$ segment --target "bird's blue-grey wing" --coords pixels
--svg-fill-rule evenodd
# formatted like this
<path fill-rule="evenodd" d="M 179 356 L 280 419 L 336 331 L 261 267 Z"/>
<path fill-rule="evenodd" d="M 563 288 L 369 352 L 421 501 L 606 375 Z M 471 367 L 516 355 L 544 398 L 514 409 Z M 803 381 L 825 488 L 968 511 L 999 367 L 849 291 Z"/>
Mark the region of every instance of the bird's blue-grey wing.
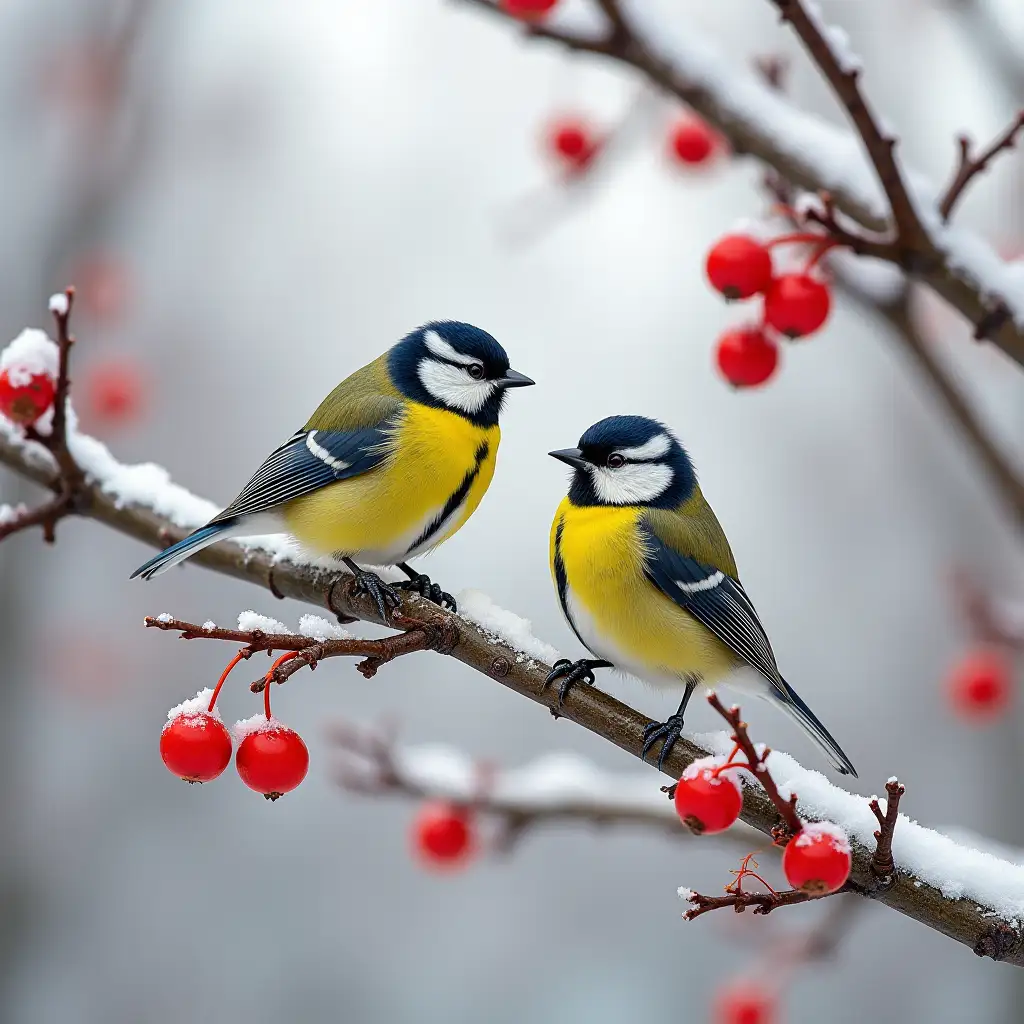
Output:
<path fill-rule="evenodd" d="M 781 689 L 779 673 L 771 646 L 754 608 L 738 580 L 724 571 L 679 551 L 670 541 L 660 534 L 656 524 L 646 517 L 639 524 L 645 547 L 645 571 L 648 578 L 661 592 L 703 624 L 740 658 L 759 672 L 775 687 Z"/>
<path fill-rule="evenodd" d="M 389 454 L 394 423 L 389 419 L 378 424 L 351 430 L 300 430 L 270 454 L 236 498 L 212 521 L 210 525 L 268 511 L 296 498 L 309 494 L 327 485 L 360 475 L 379 465 Z"/>

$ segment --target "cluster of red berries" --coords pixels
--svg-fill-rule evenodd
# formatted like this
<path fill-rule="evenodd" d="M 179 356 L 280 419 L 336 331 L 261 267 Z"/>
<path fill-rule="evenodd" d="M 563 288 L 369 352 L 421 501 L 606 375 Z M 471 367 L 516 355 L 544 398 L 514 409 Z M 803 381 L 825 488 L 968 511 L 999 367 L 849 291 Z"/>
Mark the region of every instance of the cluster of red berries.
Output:
<path fill-rule="evenodd" d="M 169 771 L 190 783 L 209 782 L 221 775 L 230 762 L 233 748 L 232 738 L 216 709 L 216 700 L 227 676 L 242 657 L 238 654 L 222 675 L 215 689 L 202 691 L 194 698 L 171 710 L 160 737 L 161 758 Z M 271 714 L 269 696 L 271 684 L 269 673 L 264 686 L 264 713 L 235 724 L 235 735 L 239 742 L 235 760 L 237 772 L 248 787 L 272 800 L 295 789 L 305 778 L 309 764 L 308 749 L 298 733 L 276 720 Z"/>
<path fill-rule="evenodd" d="M 678 781 L 673 797 L 677 813 L 685 825 L 697 834 L 715 834 L 726 830 L 738 820 L 742 807 L 742 786 L 733 769 L 750 769 L 746 762 L 733 760 L 739 751 L 737 747 L 723 764 L 711 757 L 692 762 Z M 786 846 L 782 861 L 783 871 L 790 885 L 814 895 L 820 895 L 838 890 L 849 877 L 852 861 L 850 845 L 844 833 L 835 826 L 828 823 L 805 824 L 801 830 Z"/>
<path fill-rule="evenodd" d="M 425 804 L 414 819 L 411 836 L 413 850 L 422 863 L 431 868 L 446 870 L 453 870 L 465 866 L 472 858 L 478 848 L 477 832 L 475 818 L 470 808 L 449 802 L 439 801 Z"/>
<path fill-rule="evenodd" d="M 814 274 L 814 270 L 823 255 L 836 245 L 831 239 L 812 233 L 795 233 L 764 242 L 745 234 L 731 234 L 723 237 L 712 247 L 706 258 L 705 273 L 713 287 L 729 300 L 746 300 L 759 295 L 764 298 L 761 323 L 727 330 L 717 341 L 716 358 L 718 368 L 729 383 L 737 387 L 752 387 L 762 384 L 772 377 L 778 366 L 779 352 L 776 335 L 791 339 L 804 338 L 819 330 L 827 320 L 832 306 L 829 286 Z M 815 248 L 802 271 L 775 273 L 771 249 L 784 244 L 810 245 Z"/>
<path fill-rule="evenodd" d="M 1012 663 L 1007 653 L 1002 648 L 980 647 L 969 651 L 954 664 L 948 683 L 948 697 L 955 712 L 966 718 L 978 721 L 993 719 L 1008 706 L 1012 695 Z"/>
<path fill-rule="evenodd" d="M 605 141 L 600 132 L 582 117 L 570 116 L 555 120 L 549 125 L 545 137 L 545 147 L 567 176 L 577 175 L 585 171 L 600 151 Z M 666 151 L 672 162 L 688 167 L 694 167 L 706 164 L 723 148 L 721 138 L 702 120 L 694 114 L 686 114 L 678 118 L 671 127 L 668 137 Z"/>

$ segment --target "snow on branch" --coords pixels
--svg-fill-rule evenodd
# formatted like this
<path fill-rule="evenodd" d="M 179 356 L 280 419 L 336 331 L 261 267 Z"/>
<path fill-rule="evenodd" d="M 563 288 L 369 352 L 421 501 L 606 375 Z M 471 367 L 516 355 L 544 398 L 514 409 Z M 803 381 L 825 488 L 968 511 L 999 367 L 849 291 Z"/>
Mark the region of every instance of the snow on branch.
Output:
<path fill-rule="evenodd" d="M 462 0 L 514 23 L 529 37 L 555 41 L 571 49 L 612 59 L 633 67 L 655 86 L 685 102 L 727 137 L 735 153 L 752 155 L 804 190 L 828 196 L 835 209 L 867 231 L 846 228 L 844 242 L 858 252 L 894 263 L 933 289 L 975 325 L 975 337 L 992 341 L 1024 366 L 1024 264 L 1006 263 L 980 236 L 945 222 L 945 207 L 951 208 L 962 190 L 1008 142 L 981 153 L 969 175 L 963 168 L 944 192 L 920 174 L 902 166 L 895 153 L 896 139 L 867 105 L 859 88 L 860 66 L 841 32 L 824 25 L 813 4 L 803 0 L 769 0 L 791 26 L 850 117 L 854 132 L 832 126 L 816 116 L 796 108 L 752 70 L 737 64 L 692 24 L 685 21 L 671 3 L 652 0 L 603 0 L 599 3 L 566 5 L 547 20 L 523 23 L 509 14 L 494 0 Z"/>
<path fill-rule="evenodd" d="M 157 616 L 152 625 L 204 636 L 265 650 L 270 641 L 288 653 L 327 649 L 384 662 L 401 653 L 432 647 L 640 758 L 650 718 L 594 687 L 574 687 L 560 705 L 558 694 L 546 685 L 553 649 L 533 637 L 527 621 L 477 596 L 466 609 L 484 623 L 446 611 L 414 594 L 403 594 L 390 622 L 382 622 L 372 596 L 362 593 L 353 576 L 319 562 L 305 561 L 279 537 L 217 543 L 197 554 L 193 562 L 264 588 L 278 598 L 290 597 L 326 610 L 342 622 L 360 620 L 403 628 L 404 632 L 375 642 L 336 636 L 334 624 L 316 616 L 296 633 L 248 612 L 234 632 L 210 624 L 175 623 L 169 615 Z M 900 816 L 891 844 L 895 869 L 890 885 L 880 886 L 872 866 L 878 822 L 866 799 L 832 785 L 822 774 L 804 768 L 788 755 L 774 750 L 764 758 L 780 794 L 799 794 L 796 811 L 803 822 L 833 822 L 852 842 L 852 883 L 879 901 L 971 947 L 976 953 L 1024 967 L 1024 868 L 950 839 Z M 81 474 L 68 512 L 91 518 L 160 549 L 210 518 L 216 507 L 172 482 L 161 466 L 122 466 L 100 442 L 77 432 L 69 404 L 65 406 L 66 456 L 51 452 L 42 436 L 0 417 L 0 460 L 22 475 L 59 493 L 67 476 Z M 728 755 L 734 746 L 728 734 L 720 731 L 679 740 L 664 761 L 664 772 L 675 780 L 698 758 Z M 743 791 L 742 820 L 770 837 L 782 825 L 778 810 L 760 785 Z"/>

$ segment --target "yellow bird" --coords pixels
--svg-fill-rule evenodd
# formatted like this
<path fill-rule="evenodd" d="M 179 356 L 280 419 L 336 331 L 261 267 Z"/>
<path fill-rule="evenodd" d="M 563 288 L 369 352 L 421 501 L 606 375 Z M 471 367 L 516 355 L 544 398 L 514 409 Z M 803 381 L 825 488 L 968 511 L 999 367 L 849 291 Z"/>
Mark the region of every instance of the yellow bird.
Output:
<path fill-rule="evenodd" d="M 384 355 L 354 373 L 330 392 L 305 425 L 266 459 L 238 496 L 211 522 L 145 563 L 132 574 L 148 579 L 226 537 L 286 531 L 313 551 L 338 557 L 354 572 L 361 588 L 373 596 L 382 619 L 400 601 L 395 589 L 413 589 L 439 604 L 455 608 L 453 598 L 405 562 L 433 548 L 457 532 L 477 508 L 492 479 L 500 436 L 498 420 L 507 389 L 535 383 L 510 367 L 506 351 L 490 334 L 465 322 L 431 322 L 407 335 Z M 377 565 L 396 565 L 411 578 L 406 582 L 390 586 L 357 565 L 355 559 Z"/>
<path fill-rule="evenodd" d="M 719 522 L 700 491 L 690 458 L 666 426 L 644 416 L 613 416 L 587 429 L 577 447 L 549 453 L 574 469 L 570 490 L 555 515 L 550 542 L 551 568 L 563 614 L 579 639 L 598 658 L 557 662 L 547 682 L 559 682 L 560 702 L 574 683 L 594 684 L 594 668 L 616 668 L 661 687 L 685 689 L 677 712 L 664 723 L 652 722 L 646 730 L 643 757 L 660 738 L 659 768 L 680 735 L 687 703 L 699 682 L 709 685 L 744 666 L 757 672 L 757 694 L 780 706 L 818 743 L 838 772 L 857 776 L 852 763 L 818 719 L 780 674 L 768 638 L 740 581 L 731 549 Z"/>

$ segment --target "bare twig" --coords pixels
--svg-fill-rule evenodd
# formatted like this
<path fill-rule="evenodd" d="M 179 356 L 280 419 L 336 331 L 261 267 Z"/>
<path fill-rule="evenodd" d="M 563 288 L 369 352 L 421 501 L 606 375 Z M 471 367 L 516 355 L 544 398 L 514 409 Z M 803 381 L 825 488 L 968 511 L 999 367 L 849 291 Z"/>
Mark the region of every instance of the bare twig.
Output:
<path fill-rule="evenodd" d="M 956 204 L 966 188 L 975 177 L 986 170 L 991 160 L 1002 151 L 1014 148 L 1018 133 L 1024 128 L 1024 110 L 1021 110 L 1007 128 L 987 147 L 975 156 L 971 155 L 972 143 L 968 135 L 960 135 L 957 139 L 959 157 L 957 170 L 950 184 L 939 202 L 939 210 L 943 220 L 948 222 Z"/>
<path fill-rule="evenodd" d="M 871 860 L 871 870 L 882 884 L 890 884 L 895 871 L 895 866 L 892 854 L 892 840 L 897 821 L 900 800 L 906 788 L 894 777 L 888 780 L 886 784 L 887 797 L 885 814 L 881 812 L 878 799 L 874 796 L 868 804 L 879 824 L 879 829 L 875 831 L 876 848 Z"/>
<path fill-rule="evenodd" d="M 171 617 L 145 617 L 144 624 L 148 627 L 179 632 L 181 639 L 213 639 L 242 644 L 245 658 L 262 651 L 294 651 L 295 657 L 282 663 L 250 685 L 251 692 L 261 692 L 268 681 L 283 683 L 302 667 L 307 665 L 313 670 L 321 660 L 342 656 L 364 658 L 355 667 L 366 678 L 372 678 L 381 666 L 406 654 L 443 648 L 450 637 L 443 626 L 430 624 L 396 613 L 392 618 L 392 623 L 405 631 L 379 640 L 356 638 L 327 639 L 323 640 L 294 634 L 269 634 L 259 630 L 235 630 L 216 627 L 206 627 Z"/>
<path fill-rule="evenodd" d="M 803 824 L 796 812 L 797 795 L 793 794 L 788 798 L 782 797 L 766 764 L 771 749 L 765 746 L 759 751 L 750 739 L 746 723 L 742 721 L 740 708 L 736 706 L 727 709 L 721 702 L 716 693 L 712 692 L 708 697 L 708 702 L 726 721 L 732 730 L 731 738 L 747 759 L 747 765 L 757 781 L 761 784 L 772 803 L 777 809 L 784 828 L 773 830 L 773 839 L 786 841 L 801 831 Z"/>
<path fill-rule="evenodd" d="M 731 908 L 739 914 L 752 906 L 754 914 L 766 915 L 778 908 L 807 902 L 818 898 L 800 890 L 788 890 L 764 893 L 758 892 L 737 891 L 728 886 L 726 895 L 717 897 L 693 893 L 686 898 L 694 907 L 684 913 L 685 920 L 693 920 L 708 912 L 721 909 Z"/>

